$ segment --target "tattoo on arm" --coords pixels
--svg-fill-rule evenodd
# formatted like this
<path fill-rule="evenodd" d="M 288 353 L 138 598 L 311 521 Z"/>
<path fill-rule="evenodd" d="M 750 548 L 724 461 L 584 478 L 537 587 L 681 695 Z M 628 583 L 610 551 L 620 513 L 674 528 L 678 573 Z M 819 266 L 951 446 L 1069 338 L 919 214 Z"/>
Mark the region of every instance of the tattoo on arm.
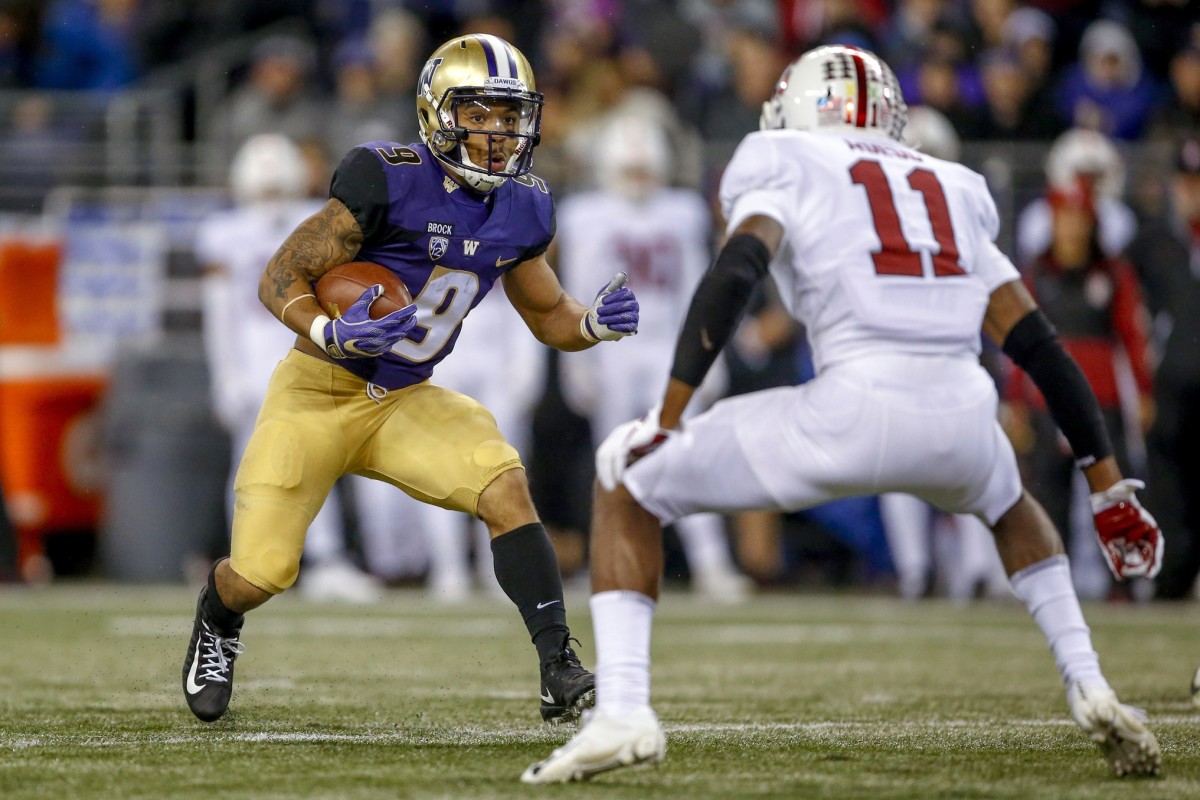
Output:
<path fill-rule="evenodd" d="M 338 200 L 332 198 L 321 210 L 300 224 L 280 247 L 267 266 L 264 281 L 270 288 L 270 295 L 281 302 L 292 296 L 298 283 L 301 291 L 309 291 L 309 286 L 332 267 L 352 260 L 360 250 L 363 242 L 363 235 L 353 214 Z"/>

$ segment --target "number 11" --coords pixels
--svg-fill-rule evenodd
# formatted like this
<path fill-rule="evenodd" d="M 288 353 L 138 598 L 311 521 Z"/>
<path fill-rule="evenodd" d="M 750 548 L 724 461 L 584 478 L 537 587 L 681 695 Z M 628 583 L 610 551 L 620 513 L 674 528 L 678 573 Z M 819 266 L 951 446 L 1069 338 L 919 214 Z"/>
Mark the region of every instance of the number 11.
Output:
<path fill-rule="evenodd" d="M 920 253 L 913 250 L 903 234 L 893 196 L 882 167 L 877 161 L 864 160 L 856 163 L 849 171 L 853 182 L 865 188 L 877 234 L 881 243 L 881 250 L 871 253 L 877 274 L 922 277 L 923 273 Z M 955 243 L 954 232 L 944 192 L 936 174 L 928 169 L 916 168 L 907 175 L 909 186 L 922 194 L 939 252 L 932 254 L 935 278 L 967 274 L 959 265 L 959 254 Z"/>

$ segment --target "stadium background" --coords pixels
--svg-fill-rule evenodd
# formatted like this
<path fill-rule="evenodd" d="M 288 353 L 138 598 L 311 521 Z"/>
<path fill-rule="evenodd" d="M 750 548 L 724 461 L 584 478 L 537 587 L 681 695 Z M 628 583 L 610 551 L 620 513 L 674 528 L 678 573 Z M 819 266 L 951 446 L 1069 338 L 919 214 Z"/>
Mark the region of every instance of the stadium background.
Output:
<path fill-rule="evenodd" d="M 132 581 L 181 580 L 189 554 L 219 552 L 224 544 L 223 496 L 229 443 L 211 415 L 201 341 L 200 272 L 191 249 L 193 228 L 204 215 L 229 203 L 223 188 L 230 157 L 244 136 L 273 129 L 303 143 L 321 176 L 353 143 L 373 138 L 416 140 L 413 98 L 416 70 L 439 40 L 472 30 L 508 37 L 530 57 L 546 101 L 545 135 L 533 168 L 561 198 L 592 185 L 588 131 L 613 110 L 635 108 L 662 118 L 673 139 L 675 182 L 714 196 L 721 168 L 742 135 L 757 127 L 758 108 L 785 63 L 814 43 L 840 42 L 870 46 L 898 69 L 910 106 L 932 105 L 956 126 L 963 161 L 987 176 L 1002 215 L 1001 247 L 1016 259 L 1016 222 L 1021 209 L 1045 192 L 1044 164 L 1054 137 L 1080 122 L 1111 133 L 1128 173 L 1123 198 L 1143 220 L 1166 214 L 1165 183 L 1179 136 L 1197 134 L 1197 99 L 1179 95 L 1173 64 L 1200 64 L 1197 3 L 910 0 L 741 1 L 697 0 L 523 0 L 190 2 L 163 0 L 6 0 L 0 7 L 0 473 L 23 564 L 44 552 L 58 575 L 97 574 Z M 788 585 L 887 583 L 890 566 L 876 511 L 868 500 L 788 518 Z M 585 459 L 578 425 L 561 404 L 550 354 L 540 417 L 542 450 L 556 467 L 530 463 L 539 508 L 560 529 L 580 528 L 586 518 L 587 484 L 561 485 L 562 459 Z M 1067 91 L 1082 69 L 1080 41 L 1098 18 L 1127 30 L 1140 67 L 1135 80 L 1098 98 Z M 1043 75 L 1026 75 L 1016 120 L 1000 112 L 990 72 L 1024 64 L 1020 51 L 1031 41 L 1045 41 L 1049 62 Z M 779 369 L 803 377 L 803 347 L 784 354 Z M 1119 37 L 1100 42 L 1128 58 Z"/>

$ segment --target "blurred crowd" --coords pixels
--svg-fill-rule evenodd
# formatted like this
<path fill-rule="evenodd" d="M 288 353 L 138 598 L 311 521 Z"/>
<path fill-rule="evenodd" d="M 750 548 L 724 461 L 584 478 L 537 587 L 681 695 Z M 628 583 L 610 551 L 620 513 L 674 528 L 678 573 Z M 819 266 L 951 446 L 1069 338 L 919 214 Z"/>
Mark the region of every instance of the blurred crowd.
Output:
<path fill-rule="evenodd" d="M 189 115 L 183 134 L 222 179 L 242 146 L 260 134 L 284 135 L 306 159 L 306 196 L 324 197 L 332 167 L 355 144 L 374 139 L 415 142 L 414 83 L 427 54 L 443 40 L 465 32 L 493 33 L 511 41 L 530 58 L 546 105 L 534 170 L 563 202 L 597 191 L 647 195 L 659 190 L 686 191 L 707 214 L 701 247 L 710 253 L 722 230 L 713 203 L 721 171 L 741 136 L 757 128 L 760 108 L 787 62 L 816 43 L 845 43 L 873 49 L 895 68 L 912 115 L 908 140 L 935 155 L 956 159 L 973 147 L 977 167 L 1015 141 L 1044 145 L 1044 179 L 1014 220 L 1012 257 L 1102 400 L 1125 473 L 1148 479 L 1148 504 L 1167 534 L 1167 566 L 1157 586 L 1134 591 L 1166 598 L 1190 597 L 1200 565 L 1200 512 L 1196 508 L 1200 346 L 1200 2 L 1186 0 L 525 0 L 0 0 L 0 89 L 114 92 L 148 86 L 175 86 Z M 724 575 L 732 564 L 762 586 L 804 580 L 804 563 L 818 563 L 826 580 L 851 582 L 894 570 L 906 597 L 943 593 L 962 598 L 1004 589 L 986 538 L 928 509 L 886 499 L 876 506 L 848 503 L 802 516 L 748 515 L 728 522 L 732 560 L 709 544 L 679 547 L 684 562 L 705 559 Z M 565 569 L 580 564 L 589 501 L 590 451 L 607 418 L 570 358 L 547 357 L 540 365 L 542 390 L 531 394 L 516 423 L 539 508 L 558 533 Z M 994 352 L 988 354 L 1005 401 L 1002 421 L 1023 457 L 1032 488 L 1068 538 L 1084 597 L 1128 597 L 1110 584 L 1093 545 L 1084 493 L 1062 440 L 1035 391 Z M 727 356 L 721 394 L 804 380 L 808 370 L 803 338 L 769 296 L 760 297 Z M 0 130 L 0 153 L 44 145 L 54 120 L 45 103 L 21 103 Z M 230 55 L 218 104 L 210 108 L 198 101 L 199 87 L 179 77 L 233 41 L 249 43 Z M 611 272 L 614 260 L 653 281 L 663 248 L 629 246 L 592 271 Z M 563 231 L 561 272 L 602 226 L 585 221 Z M 651 152 L 652 162 L 621 158 L 612 142 Z M 738 593 L 745 588 L 728 578 L 713 592 Z M 1143 152 L 1162 155 L 1156 164 L 1135 163 Z"/>

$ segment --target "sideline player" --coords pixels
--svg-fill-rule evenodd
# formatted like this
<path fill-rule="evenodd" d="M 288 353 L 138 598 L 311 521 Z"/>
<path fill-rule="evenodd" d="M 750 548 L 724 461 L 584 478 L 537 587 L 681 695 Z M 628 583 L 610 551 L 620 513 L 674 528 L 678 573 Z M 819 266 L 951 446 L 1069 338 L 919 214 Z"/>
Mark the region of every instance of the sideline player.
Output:
<path fill-rule="evenodd" d="M 596 190 L 574 194 L 560 204 L 557 260 L 559 277 L 569 292 L 583 292 L 615 260 L 639 288 L 639 305 L 656 313 L 640 327 L 636 349 L 599 348 L 562 362 L 562 391 L 570 404 L 589 419 L 597 443 L 612 429 L 652 404 L 666 383 L 660 365 L 670 354 L 690 296 L 710 260 L 710 211 L 702 194 L 666 185 L 671 158 L 667 133 L 656 120 L 630 114 L 613 115 L 597 132 Z M 737 602 L 750 594 L 752 583 L 734 564 L 721 515 L 698 514 L 676 520 L 674 526 L 687 559 L 693 591 L 718 602 Z M 688 413 L 704 408 L 723 392 L 728 379 L 714 369 Z"/>
<path fill-rule="evenodd" d="M 1090 482 L 1098 533 L 1118 577 L 1155 574 L 1161 562 L 1161 533 L 1134 496 L 1138 483 L 1120 478 L 1095 398 L 995 242 L 999 217 L 982 177 L 960 165 L 924 155 L 900 143 L 906 109 L 892 69 L 868 51 L 829 45 L 808 52 L 787 68 L 762 113 L 761 131 L 748 135 L 733 156 L 720 186 L 730 237 L 693 297 L 663 400 L 646 417 L 617 427 L 597 452 L 597 497 L 592 528 L 592 616 L 598 651 L 598 705 L 575 737 L 521 775 L 529 784 L 578 780 L 612 768 L 662 760 L 666 736 L 649 703 L 649 641 L 662 561 L 660 525 L 695 511 L 806 507 L 838 497 L 894 491 L 911 493 L 950 513 L 974 513 L 991 527 L 1013 588 L 1046 636 L 1065 684 L 1071 714 L 1085 734 L 1098 744 L 1117 775 L 1157 773 L 1161 761 L 1158 744 L 1135 710 L 1121 704 L 1104 677 L 1074 590 L 1061 540 L 1043 510 L 1021 487 L 1013 449 L 996 421 L 998 399 L 993 382 L 979 362 L 981 326 L 1040 386 Z M 770 271 L 790 312 L 807 326 L 818 376 L 808 383 L 730 398 L 680 427 L 681 412 L 733 330 L 749 292 Z"/>
<path fill-rule="evenodd" d="M 451 352 L 466 315 L 498 281 L 536 339 L 562 350 L 579 350 L 636 333 L 639 306 L 620 274 L 587 307 L 566 295 L 543 256 L 554 234 L 554 204 L 546 184 L 529 173 L 540 128 L 542 98 L 526 58 L 509 43 L 492 35 L 468 35 L 448 41 L 434 52 L 420 75 L 416 103 L 422 142 L 409 146 L 377 140 L 352 149 L 335 171 L 327 204 L 292 232 L 267 264 L 258 289 L 263 304 L 297 335 L 295 346 L 274 372 L 258 422 L 237 473 L 231 556 L 216 563 L 200 595 L 183 671 L 184 695 L 194 715 L 207 722 L 220 718 L 228 707 L 244 614 L 289 588 L 297 578 L 305 531 L 337 478 L 349 472 L 386 481 L 419 500 L 478 516 L 488 526 L 497 580 L 521 613 L 540 658 L 542 718 L 551 723 L 573 720 L 594 698 L 594 679 L 572 651 L 555 553 L 533 506 L 519 455 L 498 430 L 493 417 L 476 401 L 428 382 L 436 364 Z M 337 320 L 326 316 L 313 295 L 313 283 L 334 266 L 355 260 L 375 261 L 396 272 L 416 297 L 413 304 L 372 321 L 367 311 L 383 289 L 373 285 Z"/>

